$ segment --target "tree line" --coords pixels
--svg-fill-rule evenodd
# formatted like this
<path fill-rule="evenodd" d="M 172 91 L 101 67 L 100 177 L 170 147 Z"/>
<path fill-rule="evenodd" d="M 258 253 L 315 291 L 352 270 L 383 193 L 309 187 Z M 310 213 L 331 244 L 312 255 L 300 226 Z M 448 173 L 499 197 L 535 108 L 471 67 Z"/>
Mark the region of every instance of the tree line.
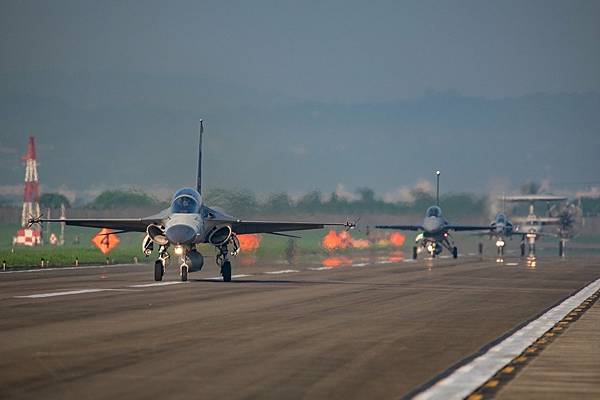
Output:
<path fill-rule="evenodd" d="M 354 199 L 339 196 L 335 193 L 323 193 L 317 190 L 309 192 L 298 198 L 292 198 L 289 194 L 282 192 L 260 196 L 249 190 L 234 190 L 219 188 L 214 188 L 206 191 L 204 201 L 208 205 L 220 208 L 229 213 L 242 216 L 256 214 L 291 214 L 295 213 L 361 215 L 366 214 L 420 214 L 436 202 L 433 194 L 417 189 L 411 192 L 412 201 L 387 202 L 377 196 L 371 188 L 358 188 Z M 149 194 L 136 190 L 111 190 L 103 192 L 81 208 L 104 210 L 119 208 L 165 208 L 169 206 L 168 202 L 158 200 Z M 469 215 L 477 217 L 489 215 L 489 206 L 493 200 L 487 196 L 468 193 L 448 193 L 441 196 L 440 202 L 445 214 L 453 217 Z M 67 197 L 58 193 L 44 193 L 40 199 L 41 208 L 60 208 L 63 203 L 68 209 L 72 206 Z M 584 216 L 600 216 L 600 198 L 584 197 L 580 199 Z"/>

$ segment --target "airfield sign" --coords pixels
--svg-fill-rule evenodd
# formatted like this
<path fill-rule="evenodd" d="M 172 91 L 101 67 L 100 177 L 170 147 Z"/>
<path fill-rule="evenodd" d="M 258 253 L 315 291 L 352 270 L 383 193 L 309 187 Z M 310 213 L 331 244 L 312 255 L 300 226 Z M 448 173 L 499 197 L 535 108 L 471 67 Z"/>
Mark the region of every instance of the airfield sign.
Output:
<path fill-rule="evenodd" d="M 120 241 L 117 234 L 111 233 L 113 232 L 111 229 L 103 228 L 91 239 L 92 243 L 104 254 L 106 254 L 119 245 Z"/>

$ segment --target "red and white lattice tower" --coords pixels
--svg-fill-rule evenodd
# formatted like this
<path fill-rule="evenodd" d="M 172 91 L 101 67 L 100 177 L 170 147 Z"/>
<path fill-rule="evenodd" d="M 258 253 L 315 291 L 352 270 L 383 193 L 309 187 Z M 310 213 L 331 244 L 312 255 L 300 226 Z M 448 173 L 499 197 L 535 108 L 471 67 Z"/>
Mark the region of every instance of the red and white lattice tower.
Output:
<path fill-rule="evenodd" d="M 17 235 L 14 239 L 14 244 L 19 244 L 31 246 L 41 244 L 41 229 L 39 225 L 34 225 L 28 229 L 28 219 L 32 217 L 38 217 L 40 213 L 39 199 L 40 195 L 35 145 L 35 141 L 34 137 L 29 137 L 27 154 L 23 158 L 26 164 L 25 175 L 24 197 L 21 220 L 21 224 L 23 228 L 18 231 Z"/>
<path fill-rule="evenodd" d="M 21 225 L 26 228 L 29 218 L 40 216 L 39 196 L 40 197 L 38 172 L 37 171 L 37 165 L 35 143 L 35 138 L 30 135 L 28 143 L 28 149 L 27 153 L 23 158 L 26 164 L 25 175 L 24 198 L 22 213 Z"/>

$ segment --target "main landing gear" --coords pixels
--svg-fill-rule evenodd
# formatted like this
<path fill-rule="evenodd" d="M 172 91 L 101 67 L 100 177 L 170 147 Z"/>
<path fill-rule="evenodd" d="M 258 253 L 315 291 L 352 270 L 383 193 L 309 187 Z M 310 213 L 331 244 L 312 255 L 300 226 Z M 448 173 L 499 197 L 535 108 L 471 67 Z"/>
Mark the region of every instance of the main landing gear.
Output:
<path fill-rule="evenodd" d="M 165 269 L 169 255 L 166 250 L 166 246 L 161 246 L 159 250 L 159 258 L 155 261 L 154 268 L 154 277 L 155 281 L 162 281 L 165 271 Z"/>
<path fill-rule="evenodd" d="M 216 258 L 216 262 L 220 267 L 220 271 L 224 282 L 231 282 L 232 272 L 231 263 L 229 259 L 229 255 L 235 256 L 239 254 L 240 248 L 239 242 L 236 235 L 232 235 L 230 239 L 225 243 L 217 247 L 218 251 Z M 230 252 L 228 246 L 230 243 L 234 249 Z"/>
<path fill-rule="evenodd" d="M 162 279 L 164 275 L 164 267 L 161 261 L 160 260 L 156 260 L 154 266 L 154 277 L 155 281 L 162 281 Z"/>

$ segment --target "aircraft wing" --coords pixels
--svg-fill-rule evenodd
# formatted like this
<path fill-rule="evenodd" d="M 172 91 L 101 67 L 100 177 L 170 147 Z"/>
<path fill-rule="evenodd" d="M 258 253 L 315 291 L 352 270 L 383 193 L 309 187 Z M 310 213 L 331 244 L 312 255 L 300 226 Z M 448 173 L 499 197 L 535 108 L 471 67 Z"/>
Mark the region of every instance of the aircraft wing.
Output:
<path fill-rule="evenodd" d="M 487 226 L 481 226 L 461 225 L 448 225 L 447 228 L 449 230 L 458 231 L 456 232 L 463 231 L 491 231 L 492 229 L 489 225 Z"/>
<path fill-rule="evenodd" d="M 419 225 L 376 225 L 375 228 L 382 229 L 403 230 L 414 231 L 423 230 L 423 227 Z"/>
<path fill-rule="evenodd" d="M 564 196 L 559 196 L 540 194 L 536 194 L 532 195 L 517 195 L 500 197 L 502 200 L 510 202 L 544 202 L 563 201 L 568 199 Z"/>
<path fill-rule="evenodd" d="M 144 218 L 126 219 L 54 219 L 30 218 L 29 224 L 43 223 L 47 222 L 54 223 L 65 223 L 66 225 L 97 228 L 105 228 L 117 230 L 124 232 L 145 232 L 149 224 L 161 223 L 161 219 L 148 219 Z"/>
<path fill-rule="evenodd" d="M 217 221 L 213 220 L 213 222 L 217 223 L 221 222 L 230 225 L 233 231 L 238 234 L 272 233 L 291 231 L 318 229 L 322 229 L 326 226 L 341 226 L 347 228 L 353 228 L 354 224 L 350 222 L 342 223 L 324 223 L 302 222 L 287 222 L 265 221 L 247 221 L 241 220 L 225 221 Z"/>

